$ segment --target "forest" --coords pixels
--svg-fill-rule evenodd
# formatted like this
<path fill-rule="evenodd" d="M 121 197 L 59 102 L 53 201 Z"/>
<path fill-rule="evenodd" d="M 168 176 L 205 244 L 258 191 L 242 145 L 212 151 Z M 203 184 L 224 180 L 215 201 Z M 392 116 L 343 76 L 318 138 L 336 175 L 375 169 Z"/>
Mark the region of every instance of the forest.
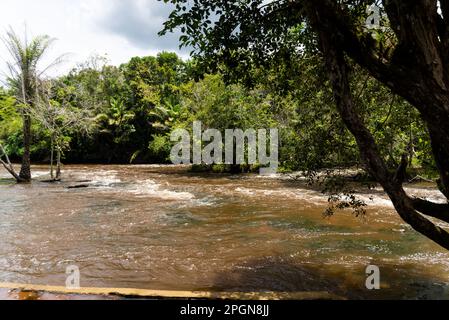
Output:
<path fill-rule="evenodd" d="M 317 54 L 288 64 L 274 64 L 250 70 L 252 83 L 229 83 L 221 72 L 210 73 L 203 70 L 195 60 L 184 61 L 174 53 L 163 52 L 155 57 L 134 57 L 127 63 L 117 67 L 108 64 L 107 58 L 95 56 L 61 77 L 43 80 L 46 86 L 47 105 L 32 114 L 32 162 L 49 163 L 53 151 L 59 149 L 63 163 L 98 163 L 109 164 L 170 163 L 170 133 L 177 128 L 191 128 L 192 121 L 199 120 L 207 127 L 223 130 L 230 128 L 280 128 L 280 163 L 282 172 L 301 171 L 314 171 L 322 169 L 356 167 L 361 165 L 355 141 L 338 116 L 333 101 L 332 92 Z M 410 168 L 421 169 L 422 176 L 435 177 L 435 165 L 431 156 L 427 132 L 417 112 L 410 108 L 409 104 L 357 67 L 353 82 L 360 111 L 379 141 L 382 154 L 392 168 L 399 165 L 403 153 L 407 151 Z M 6 87 L 0 90 L 0 140 L 11 160 L 19 161 L 23 151 L 22 119 L 14 89 Z M 222 171 L 227 169 L 216 165 L 215 170 Z"/>

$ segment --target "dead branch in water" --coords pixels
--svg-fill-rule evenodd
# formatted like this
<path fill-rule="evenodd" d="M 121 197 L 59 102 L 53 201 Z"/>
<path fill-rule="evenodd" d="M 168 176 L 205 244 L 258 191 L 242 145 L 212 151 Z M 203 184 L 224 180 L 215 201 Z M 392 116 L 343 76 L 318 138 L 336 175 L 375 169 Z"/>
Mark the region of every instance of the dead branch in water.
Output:
<path fill-rule="evenodd" d="M 436 182 L 435 181 L 430 179 L 425 178 L 419 175 L 417 175 L 417 176 L 410 180 L 409 179 L 409 183 L 417 182 L 422 181 L 432 183 Z"/>
<path fill-rule="evenodd" d="M 17 182 L 21 182 L 22 180 L 20 177 L 16 172 L 13 166 L 10 161 L 9 157 L 2 144 L 0 142 L 0 152 L 1 150 L 0 158 L 0 162 L 7 171 L 15 178 Z M 5 157 L 5 160 L 3 160 L 3 157 Z"/>

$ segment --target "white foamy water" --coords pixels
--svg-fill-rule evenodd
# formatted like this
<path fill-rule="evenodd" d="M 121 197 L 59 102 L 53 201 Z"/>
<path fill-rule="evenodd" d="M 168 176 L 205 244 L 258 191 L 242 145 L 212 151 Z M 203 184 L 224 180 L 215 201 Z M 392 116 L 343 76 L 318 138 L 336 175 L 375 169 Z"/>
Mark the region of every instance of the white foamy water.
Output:
<path fill-rule="evenodd" d="M 321 193 L 312 190 L 302 189 L 301 188 L 295 189 L 287 188 L 275 190 L 263 189 L 256 189 L 240 187 L 230 191 L 236 192 L 246 196 L 255 197 L 273 197 L 286 198 L 302 200 L 303 199 L 309 200 L 310 202 L 317 203 L 327 202 L 326 196 Z"/>
<path fill-rule="evenodd" d="M 295 189 L 289 188 L 284 188 L 275 190 L 269 189 L 261 189 L 240 187 L 233 190 L 242 195 L 250 197 L 276 197 L 302 200 L 306 200 L 312 203 L 319 204 L 328 203 L 328 196 L 320 192 L 308 189 L 299 188 Z M 388 196 L 383 193 L 382 189 L 378 188 L 373 190 L 373 194 L 355 194 L 357 200 L 363 201 L 365 203 L 370 206 L 393 208 L 393 205 Z M 447 201 L 443 195 L 438 190 L 415 187 L 406 187 L 405 190 L 411 197 L 417 197 L 438 203 L 446 203 Z M 342 196 L 341 200 L 346 201 L 351 200 Z"/>
<path fill-rule="evenodd" d="M 369 206 L 383 207 L 388 208 L 393 208 L 393 205 L 390 199 L 385 195 L 379 196 L 381 195 L 373 195 L 375 194 L 370 195 L 360 194 L 356 194 L 356 199 L 361 201 L 368 205 Z"/>
<path fill-rule="evenodd" d="M 279 197 L 279 199 L 284 199 L 286 198 L 294 200 L 303 200 L 318 205 L 324 205 L 328 203 L 328 196 L 320 192 L 308 189 L 304 189 L 300 188 L 296 189 L 287 188 L 275 190 L 263 189 L 238 188 L 234 191 L 246 196 L 253 197 Z M 374 195 L 356 194 L 357 199 L 364 202 L 368 205 L 380 207 L 394 208 L 391 202 L 386 196 Z M 341 198 L 342 201 L 349 201 L 350 199 L 343 196 Z"/>
<path fill-rule="evenodd" d="M 404 187 L 406 193 L 411 197 L 415 197 L 424 199 L 432 202 L 439 203 L 447 203 L 447 201 L 443 194 L 441 194 L 439 190 L 435 189 L 422 188 L 416 187 Z M 358 199 L 365 202 L 366 204 L 375 206 L 379 207 L 394 208 L 393 204 L 387 195 L 383 194 L 383 190 L 378 187 L 375 191 L 378 193 L 370 195 L 356 195 Z"/>
<path fill-rule="evenodd" d="M 76 178 L 82 181 L 89 181 L 89 186 L 100 190 L 104 192 L 117 192 L 133 194 L 138 197 L 159 198 L 159 199 L 177 201 L 188 201 L 195 200 L 195 197 L 192 193 L 175 191 L 168 189 L 169 185 L 167 183 L 165 186 L 151 179 L 143 180 L 138 180 L 130 182 L 122 180 L 118 175 L 118 172 L 114 170 L 106 170 L 108 171 L 88 172 L 84 172 Z M 203 205 L 203 202 L 199 202 L 199 205 Z M 208 203 L 206 200 L 204 203 Z M 156 166 L 151 166 L 155 168 Z"/>
<path fill-rule="evenodd" d="M 442 265 L 448 268 L 449 268 L 449 254 L 444 252 L 418 252 L 420 253 L 416 253 L 402 256 L 398 259 L 403 263 L 414 263 L 418 262 L 423 264 L 424 265 Z"/>
<path fill-rule="evenodd" d="M 40 171 L 33 170 L 32 173 L 32 178 L 35 179 L 42 178 L 48 176 L 49 178 L 50 174 L 50 170 L 38 170 Z M 10 173 L 9 173 L 4 169 L 2 165 L 0 165 L 0 178 L 5 179 L 13 179 L 13 178 Z M 20 167 L 15 166 L 16 172 L 19 173 L 20 169 Z"/>
<path fill-rule="evenodd" d="M 41 178 L 46 176 L 50 176 L 50 168 L 49 170 L 43 171 L 32 171 L 32 178 L 34 179 Z"/>
<path fill-rule="evenodd" d="M 442 203 L 447 203 L 447 201 L 443 194 L 438 190 L 434 189 L 420 188 L 416 188 L 412 187 L 410 188 L 405 188 L 406 191 L 410 196 L 414 196 L 422 198 L 433 202 Z"/>
<path fill-rule="evenodd" d="M 138 196 L 149 197 L 155 197 L 167 200 L 191 200 L 196 199 L 194 195 L 188 192 L 179 192 L 163 189 L 161 184 L 156 183 L 154 180 L 149 179 L 144 181 L 138 181 L 134 184 L 132 186 L 128 186 L 125 191 L 133 194 Z"/>
<path fill-rule="evenodd" d="M 109 170 L 111 171 L 103 171 L 83 173 L 82 178 L 81 176 L 80 180 L 88 180 L 92 181 L 90 182 L 93 187 L 104 188 L 112 188 L 114 185 L 122 182 L 120 178 L 118 176 L 118 172 L 113 170 Z"/>

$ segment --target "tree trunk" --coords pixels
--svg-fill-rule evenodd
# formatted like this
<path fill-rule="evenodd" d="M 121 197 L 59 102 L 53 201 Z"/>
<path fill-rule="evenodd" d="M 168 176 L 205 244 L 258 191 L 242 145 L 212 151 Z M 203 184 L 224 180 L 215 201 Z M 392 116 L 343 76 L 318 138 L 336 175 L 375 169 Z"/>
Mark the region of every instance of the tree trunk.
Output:
<path fill-rule="evenodd" d="M 21 182 L 21 178 L 19 176 L 16 172 L 12 164 L 11 163 L 7 153 L 6 152 L 3 146 L 0 143 L 0 153 L 1 151 L 0 158 L 0 162 L 7 171 L 15 178 L 17 182 Z M 4 155 L 6 162 L 2 159 Z"/>
<path fill-rule="evenodd" d="M 21 180 L 20 182 L 27 183 L 31 182 L 31 169 L 30 156 L 31 150 L 30 152 L 31 144 L 31 117 L 27 114 L 23 114 L 23 143 L 24 153 L 23 153 L 21 169 L 19 176 Z"/>
<path fill-rule="evenodd" d="M 448 144 L 447 137 L 444 133 L 441 132 L 442 130 L 436 126 L 431 124 L 428 124 L 429 131 L 431 139 L 432 149 L 434 157 L 440 176 L 438 183 L 440 189 L 447 199 L 449 199 L 449 153 L 445 147 L 444 149 L 445 144 Z"/>
<path fill-rule="evenodd" d="M 50 170 L 51 180 L 54 180 L 54 138 L 52 134 L 51 139 L 51 149 L 50 166 Z"/>
<path fill-rule="evenodd" d="M 56 176 L 55 180 L 58 181 L 62 180 L 61 179 L 61 151 L 60 147 L 57 147 L 57 163 Z"/>
<path fill-rule="evenodd" d="M 436 225 L 416 211 L 414 201 L 408 197 L 402 186 L 401 173 L 405 168 L 402 163 L 395 176 L 390 173 L 386 164 L 381 156 L 376 143 L 371 133 L 363 122 L 355 107 L 349 80 L 349 70 L 341 43 L 325 19 L 321 17 L 319 7 L 309 2 L 307 9 L 308 16 L 313 27 L 318 34 L 328 73 L 332 85 L 337 108 L 345 124 L 354 136 L 357 142 L 361 156 L 368 172 L 376 178 L 390 198 L 396 210 L 403 220 L 410 225 L 417 231 L 449 250 L 449 233 Z M 446 150 L 439 144 L 444 142 L 444 135 L 441 137 L 441 130 L 437 127 L 428 127 L 433 135 L 434 153 L 440 157 L 440 166 L 449 164 Z M 449 170 L 443 168 L 442 172 L 449 176 Z M 448 181 L 443 181 L 443 186 L 449 186 Z M 442 174 L 442 179 L 447 178 Z M 425 214 L 425 210 L 420 211 Z"/>

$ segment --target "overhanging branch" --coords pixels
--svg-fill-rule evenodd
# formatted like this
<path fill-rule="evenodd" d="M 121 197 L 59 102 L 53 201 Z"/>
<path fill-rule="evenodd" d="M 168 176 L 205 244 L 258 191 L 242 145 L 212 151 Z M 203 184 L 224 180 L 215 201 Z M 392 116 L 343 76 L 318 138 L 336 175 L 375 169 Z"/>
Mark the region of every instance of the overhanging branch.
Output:
<path fill-rule="evenodd" d="M 423 214 L 430 217 L 436 218 L 449 224 L 449 204 L 439 204 L 418 198 L 413 198 L 415 199 L 411 199 L 414 209 Z"/>
<path fill-rule="evenodd" d="M 352 24 L 349 15 L 342 6 L 340 6 L 333 1 L 327 0 L 315 1 L 317 0 L 308 0 L 308 6 L 312 7 L 319 12 L 320 16 L 319 29 L 332 33 L 337 40 L 339 47 L 352 59 L 358 64 L 364 68 L 375 78 L 384 84 L 392 90 L 406 99 L 418 108 L 426 108 L 427 106 L 422 104 L 419 90 L 417 90 L 418 84 L 422 83 L 423 79 L 413 66 L 406 65 L 403 60 L 399 59 L 385 61 L 376 54 L 377 43 L 370 34 L 365 34 L 359 35 L 355 32 L 362 31 L 360 27 Z M 407 79 L 407 81 L 402 80 Z"/>
<path fill-rule="evenodd" d="M 338 110 L 345 124 L 354 136 L 357 142 L 363 160 L 368 170 L 382 186 L 390 198 L 396 210 L 402 219 L 418 232 L 449 250 L 449 233 L 435 224 L 415 210 L 413 203 L 404 190 L 397 174 L 395 179 L 394 175 L 390 174 L 384 161 L 380 154 L 376 143 L 371 133 L 361 119 L 354 105 L 348 74 L 348 66 L 343 51 L 339 45 L 339 38 L 328 30 L 321 28 L 321 11 L 311 4 L 308 8 L 308 13 L 315 31 L 318 32 L 327 68 L 332 85 Z M 404 171 L 400 167 L 399 171 Z"/>

